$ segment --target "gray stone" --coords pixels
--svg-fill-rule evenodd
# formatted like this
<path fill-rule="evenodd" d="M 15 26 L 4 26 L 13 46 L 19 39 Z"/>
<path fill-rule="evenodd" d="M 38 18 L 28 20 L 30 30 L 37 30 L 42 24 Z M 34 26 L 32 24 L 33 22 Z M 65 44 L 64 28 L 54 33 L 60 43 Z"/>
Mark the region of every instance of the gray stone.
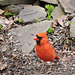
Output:
<path fill-rule="evenodd" d="M 21 18 L 24 24 L 25 23 L 32 22 L 36 22 L 36 18 L 39 18 L 37 19 L 41 20 L 45 19 L 47 14 L 46 15 L 45 9 L 39 6 L 35 6 L 27 5 L 24 7 L 25 8 L 21 10 L 19 14 L 19 18 Z"/>
<path fill-rule="evenodd" d="M 11 13 L 15 14 L 19 14 L 19 12 L 23 9 L 25 4 L 20 4 L 18 5 L 11 5 L 3 7 L 3 8 L 5 11 L 9 9 L 10 9 Z"/>
<path fill-rule="evenodd" d="M 75 0 L 70 0 L 70 4 L 71 6 L 74 10 L 75 12 Z"/>
<path fill-rule="evenodd" d="M 70 29 L 70 37 L 75 37 L 75 17 L 74 17 L 71 22 Z"/>
<path fill-rule="evenodd" d="M 53 19 L 57 19 L 61 17 L 61 16 L 65 14 L 60 5 L 57 5 L 59 6 L 55 8 L 52 12 Z"/>
<path fill-rule="evenodd" d="M 69 13 L 73 13 L 75 10 L 75 0 L 64 0 L 66 1 L 62 0 L 59 0 L 59 1 L 61 5 L 64 9 L 65 12 Z"/>
<path fill-rule="evenodd" d="M 53 4 L 58 4 L 58 1 L 56 0 L 39 0 L 41 1 Z"/>
<path fill-rule="evenodd" d="M 18 4 L 24 4 L 33 3 L 37 0 L 0 0 L 0 5 L 5 5 Z"/>
<path fill-rule="evenodd" d="M 42 32 L 46 32 L 51 26 L 51 21 L 48 21 L 46 20 L 39 23 L 35 23 L 30 25 L 23 26 L 19 26 L 18 28 L 15 28 L 11 29 L 12 34 L 15 35 L 15 39 L 20 41 L 20 44 L 23 46 L 19 49 L 23 49 L 21 50 L 25 53 L 23 54 L 29 54 L 27 53 L 31 52 L 31 49 L 32 51 L 35 46 L 36 42 L 33 40 L 36 34 Z"/>

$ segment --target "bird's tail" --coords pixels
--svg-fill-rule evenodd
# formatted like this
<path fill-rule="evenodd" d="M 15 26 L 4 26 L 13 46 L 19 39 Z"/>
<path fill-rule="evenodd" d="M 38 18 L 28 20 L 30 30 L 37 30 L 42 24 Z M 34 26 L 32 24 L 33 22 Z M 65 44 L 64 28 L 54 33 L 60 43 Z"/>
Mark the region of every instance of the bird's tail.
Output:
<path fill-rule="evenodd" d="M 60 59 L 59 56 L 56 55 L 56 59 Z"/>

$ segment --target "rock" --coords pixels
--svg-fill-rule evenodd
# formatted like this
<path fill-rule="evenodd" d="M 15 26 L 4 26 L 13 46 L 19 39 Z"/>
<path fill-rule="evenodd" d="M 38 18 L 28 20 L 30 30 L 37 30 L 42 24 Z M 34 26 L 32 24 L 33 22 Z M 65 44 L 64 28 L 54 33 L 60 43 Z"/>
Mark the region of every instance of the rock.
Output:
<path fill-rule="evenodd" d="M 53 4 L 58 4 L 58 1 L 56 0 L 39 0 L 41 1 Z"/>
<path fill-rule="evenodd" d="M 75 37 L 75 17 L 74 17 L 71 22 L 70 29 L 70 37 Z"/>
<path fill-rule="evenodd" d="M 36 18 L 39 18 L 37 19 L 41 20 L 45 19 L 46 15 L 45 9 L 39 6 L 35 6 L 27 5 L 24 7 L 25 8 L 21 10 L 19 14 L 19 18 L 21 18 L 24 24 L 25 23 L 32 22 L 36 22 Z"/>
<path fill-rule="evenodd" d="M 7 5 L 18 4 L 24 4 L 33 3 L 37 0 L 0 0 L 0 5 L 5 6 L 3 5 Z"/>
<path fill-rule="evenodd" d="M 60 5 L 57 5 L 59 6 L 55 8 L 52 12 L 53 19 L 57 19 L 61 17 L 61 16 L 65 14 Z"/>
<path fill-rule="evenodd" d="M 14 28 L 9 31 L 11 31 L 14 36 L 15 34 L 15 39 L 20 41 L 20 44 L 23 46 L 19 49 L 23 49 L 21 50 L 25 53 L 23 54 L 28 54 L 30 51 L 31 53 L 31 51 L 34 47 L 36 43 L 33 39 L 37 33 L 42 32 L 46 32 L 51 26 L 51 21 L 48 21 L 46 20 L 39 23 L 35 23 L 30 25 L 22 26 L 17 27 L 19 28 Z"/>
<path fill-rule="evenodd" d="M 75 13 L 75 0 L 70 0 L 70 4 L 71 6 L 74 10 Z"/>
<path fill-rule="evenodd" d="M 65 12 L 68 13 L 73 13 L 75 10 L 75 0 L 64 0 L 66 1 L 62 0 L 59 0 L 59 1 L 61 5 L 64 9 Z"/>
<path fill-rule="evenodd" d="M 5 11 L 9 9 L 10 9 L 11 13 L 15 14 L 19 14 L 19 12 L 23 9 L 25 4 L 20 4 L 18 5 L 11 5 L 3 7 L 3 8 Z"/>

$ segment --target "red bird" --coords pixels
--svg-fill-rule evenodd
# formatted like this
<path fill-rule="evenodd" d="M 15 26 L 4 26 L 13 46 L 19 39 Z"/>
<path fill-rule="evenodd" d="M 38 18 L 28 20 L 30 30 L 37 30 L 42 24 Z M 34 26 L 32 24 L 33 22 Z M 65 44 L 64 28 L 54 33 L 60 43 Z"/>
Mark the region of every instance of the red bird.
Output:
<path fill-rule="evenodd" d="M 35 41 L 36 39 L 36 52 L 38 57 L 45 62 L 50 61 L 52 63 L 56 57 L 57 58 L 59 59 L 59 56 L 57 56 L 57 52 L 56 51 L 52 45 L 52 43 L 51 45 L 46 35 L 48 33 L 42 32 L 42 33 L 38 33 L 34 39 Z M 44 65 L 43 66 L 44 68 Z"/>

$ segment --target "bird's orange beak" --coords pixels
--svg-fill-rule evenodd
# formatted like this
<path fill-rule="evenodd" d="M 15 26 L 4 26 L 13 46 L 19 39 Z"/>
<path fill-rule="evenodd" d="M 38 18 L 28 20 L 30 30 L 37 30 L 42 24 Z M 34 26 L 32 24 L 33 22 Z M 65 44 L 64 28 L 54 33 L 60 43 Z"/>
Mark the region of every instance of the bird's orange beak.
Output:
<path fill-rule="evenodd" d="M 39 41 L 39 40 L 36 36 L 33 40 Z"/>

